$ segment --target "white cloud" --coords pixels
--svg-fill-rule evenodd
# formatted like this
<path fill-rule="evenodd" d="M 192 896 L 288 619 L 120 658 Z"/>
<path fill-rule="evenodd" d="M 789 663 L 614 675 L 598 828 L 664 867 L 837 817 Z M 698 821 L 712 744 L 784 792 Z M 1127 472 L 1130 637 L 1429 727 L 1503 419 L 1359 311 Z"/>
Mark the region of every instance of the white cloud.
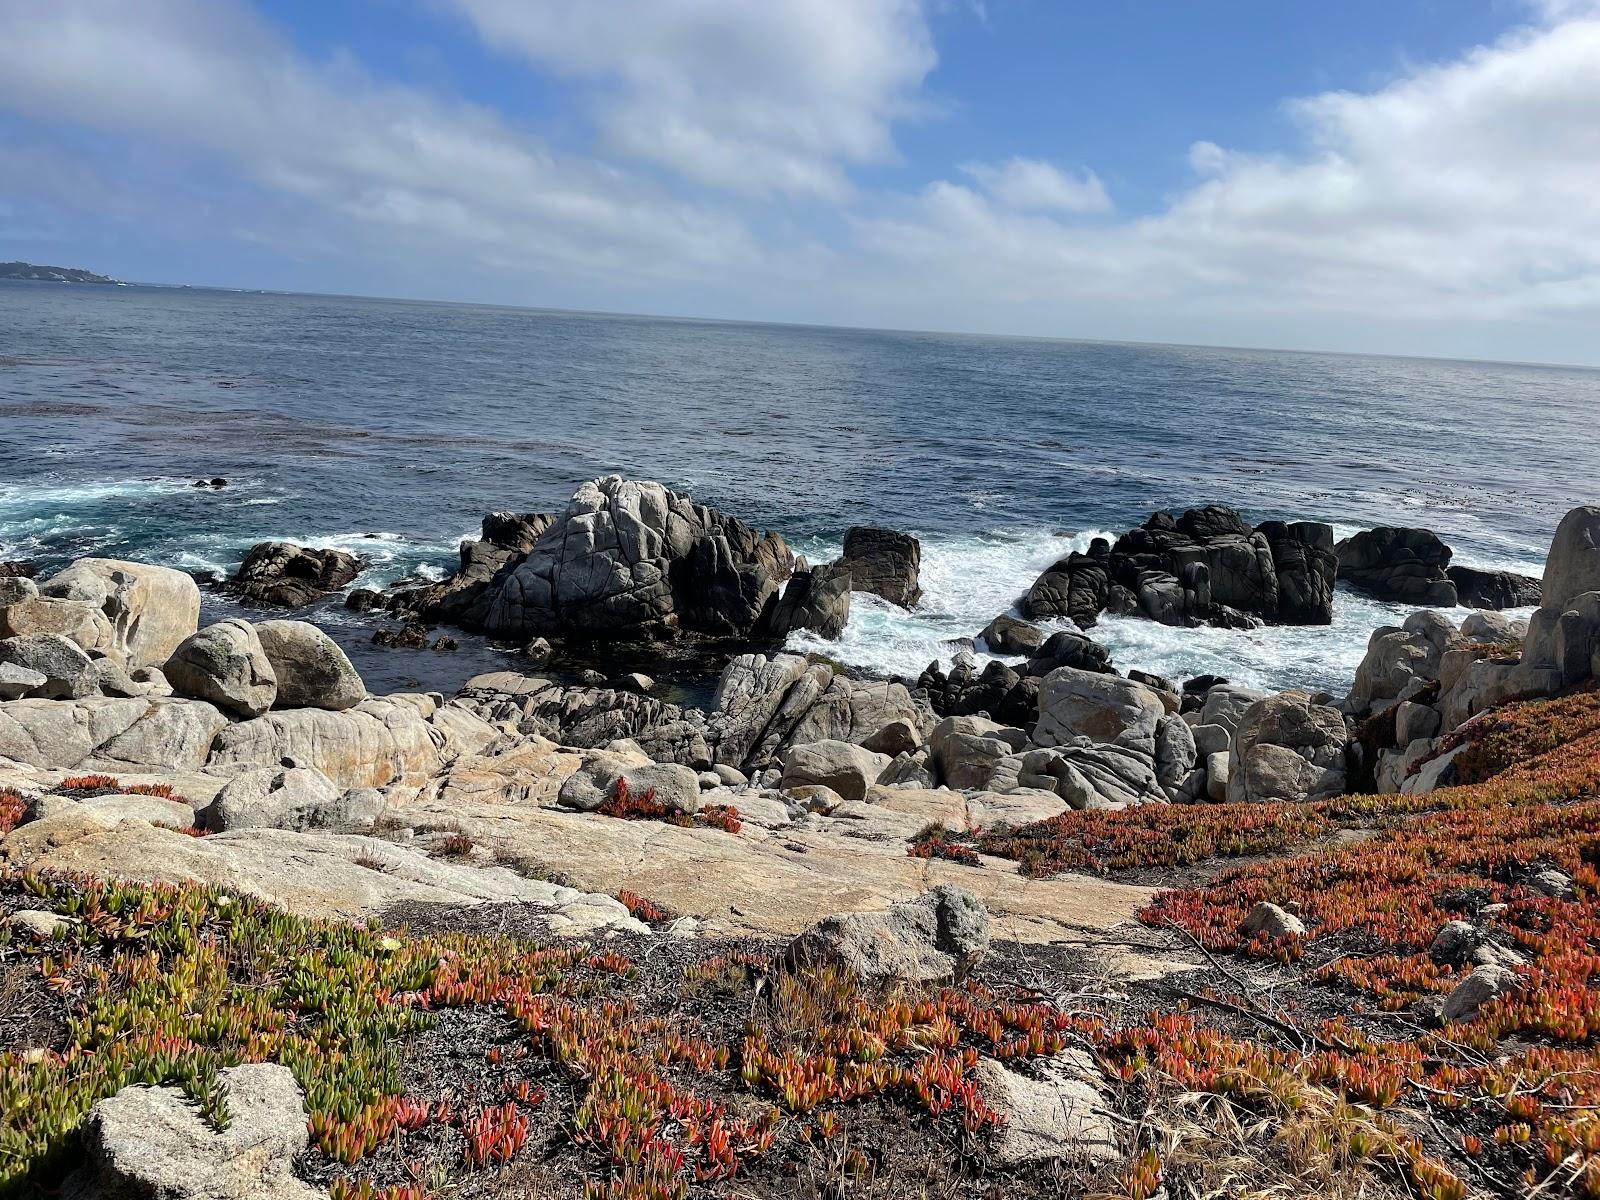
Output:
<path fill-rule="evenodd" d="M 892 123 L 925 107 L 918 90 L 936 60 L 920 0 L 532 0 L 447 0 L 466 15 L 486 41 L 557 74 L 593 83 L 598 114 L 613 149 L 670 167 L 697 182 L 753 194 L 786 193 L 839 200 L 850 193 L 845 167 L 893 160 Z"/>
<path fill-rule="evenodd" d="M 1114 301 L 1167 311 L 1351 313 L 1376 320 L 1489 320 L 1600 315 L 1600 92 L 1600 20 L 1581 18 L 1518 32 L 1449 64 L 1424 68 L 1371 93 L 1329 92 L 1289 106 L 1305 135 L 1301 153 L 1277 156 L 1242 154 L 1198 141 L 1189 154 L 1196 180 L 1154 215 L 1090 228 L 943 181 L 858 223 L 859 239 L 880 260 L 873 273 L 924 295 L 934 286 L 966 307 Z"/>
<path fill-rule="evenodd" d="M 963 164 L 960 170 L 977 182 L 999 204 L 1018 210 L 1051 210 L 1067 213 L 1098 213 L 1110 211 L 1112 203 L 1100 179 L 1091 171 L 1079 176 L 1068 175 L 1049 163 L 1034 159 L 1014 157 L 1000 164 L 972 163 Z"/>
<path fill-rule="evenodd" d="M 51 5 L 0 4 L 0 107 L 50 122 L 69 122 L 195 153 L 276 193 L 299 198 L 315 214 L 336 214 L 365 236 L 400 246 L 471 253 L 513 269 L 539 267 L 676 277 L 752 267 L 761 254 L 735 215 L 678 201 L 654 185 L 598 162 L 556 156 L 484 109 L 374 82 L 352 61 L 313 64 L 287 46 L 247 8 L 230 0 L 62 0 Z"/>

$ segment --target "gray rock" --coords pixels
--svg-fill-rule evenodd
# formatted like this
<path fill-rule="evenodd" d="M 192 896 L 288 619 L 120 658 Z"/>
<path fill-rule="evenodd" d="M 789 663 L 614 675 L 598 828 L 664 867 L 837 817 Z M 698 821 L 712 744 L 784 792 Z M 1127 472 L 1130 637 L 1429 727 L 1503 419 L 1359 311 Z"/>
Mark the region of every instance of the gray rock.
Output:
<path fill-rule="evenodd" d="M 889 757 L 846 742 L 829 740 L 791 747 L 783 764 L 782 786 L 786 788 L 815 784 L 828 787 L 848 801 L 865 799 L 867 792 L 892 762 Z"/>
<path fill-rule="evenodd" d="M 1528 878 L 1528 886 L 1534 891 L 1542 895 L 1563 900 L 1572 900 L 1577 896 L 1572 877 L 1557 867 L 1549 866 L 1533 872 Z"/>
<path fill-rule="evenodd" d="M 921 732 L 914 720 L 906 718 L 897 718 L 880 727 L 860 744 L 867 750 L 893 757 L 918 750 L 924 744 Z"/>
<path fill-rule="evenodd" d="M 1541 602 L 1542 588 L 1540 580 L 1513 572 L 1501 570 L 1485 570 L 1452 564 L 1447 570 L 1447 575 L 1456 587 L 1459 604 L 1465 607 L 1488 610 L 1536 606 Z"/>
<path fill-rule="evenodd" d="M 65 635 L 52 633 L 23 634 L 0 641 L 0 661 L 44 676 L 44 682 L 27 694 L 35 698 L 64 700 L 81 698 L 92 694 L 96 691 L 97 678 L 93 662 L 81 647 Z"/>
<path fill-rule="evenodd" d="M 223 1070 L 220 1077 L 227 1096 L 228 1128 L 215 1131 L 178 1088 L 127 1087 L 93 1106 L 85 1126 L 84 1148 L 85 1166 L 68 1185 L 67 1195 L 78 1200 L 133 1200 L 314 1200 L 325 1195 L 296 1178 L 293 1165 L 309 1144 L 307 1111 L 291 1070 L 276 1064 L 249 1064 Z"/>
<path fill-rule="evenodd" d="M 849 970 L 870 987 L 897 983 L 922 984 L 963 979 L 987 952 L 990 940 L 989 917 L 981 900 L 967 890 L 942 884 L 912 901 L 903 902 L 882 913 L 854 913 L 829 916 L 795 938 L 784 953 L 789 967 L 834 964 Z"/>
<path fill-rule="evenodd" d="M 1227 799 L 1231 802 L 1300 801 L 1342 795 L 1346 783 L 1345 752 L 1348 736 L 1342 713 L 1331 706 L 1316 704 L 1305 691 L 1289 691 L 1258 701 L 1246 711 L 1233 738 Z"/>
<path fill-rule="evenodd" d="M 747 785 L 749 781 L 746 775 L 735 767 L 720 763 L 713 765 L 710 769 L 717 777 L 722 786 L 737 788 Z"/>
<path fill-rule="evenodd" d="M 384 795 L 375 789 L 342 790 L 317 769 L 309 767 L 266 767 L 245 771 L 228 782 L 201 815 L 205 828 L 214 832 L 236 829 L 272 828 L 302 831 L 318 829 L 346 832 L 371 831 L 385 807 Z"/>
<path fill-rule="evenodd" d="M 1232 729 L 1219 724 L 1209 724 L 1202 722 L 1191 726 L 1191 732 L 1196 748 L 1197 757 L 1208 757 L 1213 754 L 1227 751 L 1231 743 Z"/>
<path fill-rule="evenodd" d="M 367 697 L 366 687 L 345 653 L 325 632 L 308 622 L 285 620 L 260 622 L 254 628 L 277 683 L 274 706 L 281 709 L 309 707 L 337 711 L 353 708 Z"/>
<path fill-rule="evenodd" d="M 923 750 L 899 754 L 880 775 L 878 781 L 880 786 L 902 788 L 931 789 L 937 784 L 930 750 Z"/>
<path fill-rule="evenodd" d="M 582 812 L 594 812 L 615 794 L 618 779 L 624 780 L 631 796 L 638 798 L 652 791 L 657 801 L 678 812 L 689 814 L 697 812 L 702 802 L 697 772 L 674 762 L 639 764 L 629 756 L 596 753 L 587 756 L 584 765 L 561 785 L 557 801 L 560 806 Z"/>
<path fill-rule="evenodd" d="M 1023 1075 L 988 1057 L 980 1058 L 973 1075 L 985 1103 L 1004 1119 L 992 1150 L 998 1162 L 1008 1167 L 1067 1158 L 1104 1165 L 1121 1160 L 1117 1131 L 1101 1091 L 1101 1074 L 1088 1054 L 1074 1049 L 1038 1064 L 1038 1077 Z"/>
<path fill-rule="evenodd" d="M 761 623 L 761 634 L 774 639 L 782 639 L 795 632 L 808 631 L 830 640 L 838 639 L 849 621 L 852 574 L 847 564 L 833 563 L 794 572 L 776 603 L 768 610 Z"/>
<path fill-rule="evenodd" d="M 1469 1020 L 1474 1017 L 1482 1006 L 1503 993 L 1517 987 L 1517 977 L 1514 971 L 1504 966 L 1491 964 L 1477 967 L 1447 995 L 1440 1011 L 1440 1018 L 1446 1022 Z"/>
<path fill-rule="evenodd" d="M 49 940 L 64 936 L 80 923 L 78 919 L 44 910 L 18 910 L 12 912 L 4 923 L 17 932 L 26 934 L 38 940 Z"/>
<path fill-rule="evenodd" d="M 988 790 L 999 763 L 1019 747 L 1020 740 L 1006 736 L 1008 728 L 978 716 L 946 717 L 936 725 L 928 742 L 938 778 L 950 788 Z"/>
<path fill-rule="evenodd" d="M 1197 746 L 1189 727 L 1178 715 L 1170 714 L 1159 719 L 1156 729 L 1154 762 L 1157 779 L 1169 795 L 1174 794 L 1193 769 L 1197 760 Z"/>
<path fill-rule="evenodd" d="M 1275 939 L 1292 936 L 1304 936 L 1307 931 L 1305 925 L 1298 916 L 1273 903 L 1260 901 L 1250 910 L 1240 928 L 1240 934 L 1247 938 L 1263 935 Z"/>
<path fill-rule="evenodd" d="M 361 564 L 357 557 L 341 550 L 308 548 L 284 542 L 264 542 L 253 546 L 247 553 L 236 575 L 223 586 L 250 604 L 279 607 L 302 607 L 325 595 L 348 586 L 360 574 Z"/>
<path fill-rule="evenodd" d="M 1237 685 L 1223 684 L 1208 689 L 1200 711 L 1201 723 L 1220 726 L 1227 732 L 1230 741 L 1243 715 L 1254 703 L 1265 698 L 1267 693 Z"/>
<path fill-rule="evenodd" d="M 920 544 L 915 537 L 887 529 L 857 526 L 847 530 L 840 563 L 849 573 L 853 590 L 873 593 L 901 607 L 911 608 L 920 600 L 922 593 L 919 580 L 920 560 Z"/>
<path fill-rule="evenodd" d="M 998 654 L 1031 657 L 1040 651 L 1046 640 L 1045 632 L 1037 626 L 1006 614 L 1000 614 L 978 635 L 992 652 Z"/>
<path fill-rule="evenodd" d="M 227 717 L 215 707 L 205 702 L 163 697 L 141 700 L 138 718 L 124 730 L 100 744 L 83 766 L 96 765 L 112 771 L 132 765 L 148 770 L 196 771 L 206 764 L 217 737 L 229 724 Z"/>
<path fill-rule="evenodd" d="M 1399 745 L 1407 745 L 1419 739 L 1430 739 L 1436 736 L 1440 730 L 1441 716 L 1437 710 L 1429 706 L 1409 701 L 1403 701 L 1396 706 L 1395 717 L 1396 740 Z"/>
<path fill-rule="evenodd" d="M 44 673 L 10 662 L 0 661 L 0 701 L 20 699 L 46 688 L 49 680 Z"/>
<path fill-rule="evenodd" d="M 1542 605 L 1558 612 L 1566 611 L 1574 598 L 1588 592 L 1600 591 L 1600 507 L 1587 506 L 1573 509 L 1561 521 L 1554 536 L 1544 569 Z"/>
<path fill-rule="evenodd" d="M 1226 801 L 1228 781 L 1230 772 L 1230 755 L 1226 750 L 1207 755 L 1206 762 L 1206 793 L 1209 800 L 1220 803 Z"/>
<path fill-rule="evenodd" d="M 206 627 L 184 641 L 165 664 L 164 673 L 177 695 L 206 701 L 247 718 L 261 715 L 271 708 L 278 694 L 277 680 L 254 626 L 241 619 L 228 619 Z"/>
<path fill-rule="evenodd" d="M 1062 667 L 1050 673 L 1042 682 L 1039 695 L 1039 719 L 1032 738 L 1040 746 L 1056 746 L 1083 736 L 1094 742 L 1120 745 L 1154 758 L 1157 724 L 1167 712 L 1158 695 L 1146 687 L 1120 677 Z"/>
<path fill-rule="evenodd" d="M 1380 599 L 1428 607 L 1455 607 L 1458 598 L 1456 587 L 1446 573 L 1452 553 L 1431 531 L 1411 528 L 1381 527 L 1364 531 L 1338 543 L 1335 548 L 1338 559 L 1338 578 Z"/>
<path fill-rule="evenodd" d="M 1453 920 L 1444 924 L 1438 931 L 1429 948 L 1430 957 L 1436 962 L 1457 967 L 1469 961 L 1480 940 L 1480 931 L 1468 922 Z"/>

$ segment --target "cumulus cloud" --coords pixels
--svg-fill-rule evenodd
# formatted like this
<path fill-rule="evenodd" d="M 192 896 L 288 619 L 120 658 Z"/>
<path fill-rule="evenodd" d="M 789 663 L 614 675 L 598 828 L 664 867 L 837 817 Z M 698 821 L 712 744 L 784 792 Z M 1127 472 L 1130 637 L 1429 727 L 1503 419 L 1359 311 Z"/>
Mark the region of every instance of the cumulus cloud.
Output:
<path fill-rule="evenodd" d="M 597 113 L 614 150 L 665 165 L 697 182 L 754 194 L 787 193 L 838 200 L 850 193 L 845 167 L 893 159 L 892 124 L 927 107 L 918 93 L 936 58 L 920 0 L 610 0 L 450 0 L 490 43 L 559 75 L 592 82 Z"/>
<path fill-rule="evenodd" d="M 946 181 L 858 223 L 860 244 L 925 289 L 936 281 L 965 302 L 1108 300 L 1279 311 L 1283 306 L 1402 319 L 1499 319 L 1600 313 L 1600 96 L 1600 20 L 1583 17 L 1516 32 L 1453 63 L 1424 68 L 1373 92 L 1331 92 L 1291 102 L 1290 109 L 1304 135 L 1300 151 L 1273 156 L 1233 152 L 1208 142 L 1196 142 L 1189 156 L 1195 179 L 1158 212 L 1109 226 L 1087 227 Z"/>
<path fill-rule="evenodd" d="M 1096 213 L 1109 211 L 1112 207 L 1111 200 L 1099 178 L 1091 171 L 1078 176 L 1067 174 L 1049 163 L 1033 159 L 1014 157 L 1000 164 L 968 163 L 961 166 L 961 171 L 976 181 L 998 204 L 1017 210 L 1051 210 L 1067 213 Z"/>

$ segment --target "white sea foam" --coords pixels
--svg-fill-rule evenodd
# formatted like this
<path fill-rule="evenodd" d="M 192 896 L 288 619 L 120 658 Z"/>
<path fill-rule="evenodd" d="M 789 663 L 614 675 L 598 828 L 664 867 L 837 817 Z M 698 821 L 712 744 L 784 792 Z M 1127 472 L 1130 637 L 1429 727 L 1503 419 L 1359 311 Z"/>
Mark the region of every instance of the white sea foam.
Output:
<path fill-rule="evenodd" d="M 998 613 L 1010 612 L 1045 567 L 1072 550 L 1084 550 L 1100 530 L 1071 535 L 1057 531 L 1016 531 L 971 538 L 923 538 L 923 601 L 909 612 L 869 594 L 853 594 L 850 621 L 838 641 L 827 641 L 806 632 L 790 636 L 788 648 L 827 656 L 873 674 L 915 677 L 932 661 L 952 662 L 952 639 L 975 637 Z M 1402 623 L 1413 608 L 1381 602 L 1340 587 L 1336 592 L 1333 623 L 1328 626 L 1269 626 L 1254 630 L 1187 629 L 1167 627 L 1138 617 L 1105 617 L 1090 633 L 1111 651 L 1118 669 L 1140 668 L 1180 680 L 1200 674 L 1216 674 L 1250 686 L 1275 689 L 1297 686 L 1342 693 L 1348 689 L 1374 628 Z M 841 551 L 838 543 L 815 539 L 798 545 L 813 563 L 830 561 Z M 1459 623 L 1472 610 L 1456 608 L 1445 613 Z M 1525 609 L 1507 616 L 1528 615 Z"/>

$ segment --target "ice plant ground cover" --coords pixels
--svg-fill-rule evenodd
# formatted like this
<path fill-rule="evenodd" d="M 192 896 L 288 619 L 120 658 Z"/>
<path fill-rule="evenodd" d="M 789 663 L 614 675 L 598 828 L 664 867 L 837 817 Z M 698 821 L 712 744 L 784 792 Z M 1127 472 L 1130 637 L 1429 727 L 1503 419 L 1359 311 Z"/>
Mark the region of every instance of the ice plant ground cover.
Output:
<path fill-rule="evenodd" d="M 305 1090 L 315 1148 L 301 1169 L 338 1200 L 537 1194 L 622 1200 L 708 1195 L 1094 1195 L 1136 1197 L 1307 1192 L 1447 1198 L 1541 1190 L 1548 1195 L 1600 1196 L 1600 875 L 1600 698 L 1592 693 L 1496 711 L 1467 730 L 1462 785 L 1423 796 L 1352 797 L 1309 806 L 1178 806 L 1075 815 L 965 840 L 941 831 L 929 852 L 959 865 L 969 852 L 1010 855 L 1030 874 L 1086 869 L 1112 873 L 1233 868 L 1158 896 L 1141 915 L 1149 936 L 1192 948 L 1204 969 L 1116 994 L 1048 989 L 997 970 L 959 986 L 871 995 L 834 968 L 782 970 L 768 945 L 549 945 L 489 934 L 418 935 L 305 920 L 221 890 L 0 875 L 0 908 L 53 910 L 78 922 L 43 944 L 0 928 L 0 993 L 26 1022 L 0 1016 L 0 1196 L 46 1193 L 74 1162 L 74 1135 L 92 1103 L 130 1082 L 177 1083 L 214 1119 L 224 1112 L 217 1074 L 238 1061 L 281 1061 Z M 976 1085 L 974 1066 L 985 1055 L 1024 1071 L 1072 1046 L 1095 1055 L 1128 1122 L 1125 1164 L 1066 1182 L 1059 1170 L 999 1168 L 991 1153 L 1003 1119 Z M 1464 1020 L 1443 1025 L 1423 1012 L 1472 968 L 1435 960 L 1429 949 L 1441 925 L 1465 919 L 1518 958 L 1517 985 Z M 1276 940 L 1239 934 L 1245 915 L 1261 900 L 1294 907 L 1308 932 Z"/>

